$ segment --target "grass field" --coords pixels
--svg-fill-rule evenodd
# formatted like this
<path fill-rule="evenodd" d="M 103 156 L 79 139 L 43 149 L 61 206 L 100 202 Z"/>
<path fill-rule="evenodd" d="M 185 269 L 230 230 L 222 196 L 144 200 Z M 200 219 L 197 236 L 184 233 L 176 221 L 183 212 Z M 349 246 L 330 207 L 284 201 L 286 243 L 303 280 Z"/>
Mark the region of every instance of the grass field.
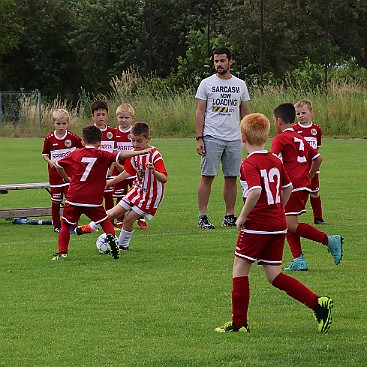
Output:
<path fill-rule="evenodd" d="M 196 229 L 197 212 L 196 191 L 199 174 L 199 158 L 196 154 L 194 140 L 153 140 L 163 154 L 169 174 L 165 198 L 148 231 L 136 230 L 129 249 L 117 262 L 107 255 L 99 255 L 94 247 L 98 233 L 80 237 L 72 236 L 68 262 L 51 262 L 51 255 L 57 250 L 57 236 L 49 226 L 13 225 L 10 221 L 0 220 L 0 276 L 1 292 L 0 315 L 0 366 L 155 366 L 208 366 L 366 366 L 367 309 L 365 264 L 367 243 L 366 216 L 367 189 L 366 140 L 324 140 L 321 188 L 325 219 L 330 225 L 322 227 L 329 234 L 341 234 L 345 237 L 344 258 L 337 267 L 324 247 L 306 240 L 302 242 L 311 271 L 292 274 L 320 295 L 330 295 L 334 300 L 333 324 L 328 334 L 319 336 L 312 311 L 268 284 L 260 267 L 254 266 L 250 277 L 251 295 L 249 318 L 251 334 L 217 334 L 213 329 L 231 319 L 231 270 L 237 233 L 236 229 L 219 227 L 224 213 L 221 192 L 222 178 L 218 177 L 214 183 L 208 214 L 216 226 L 216 230 L 204 231 Z M 0 139 L 1 184 L 47 181 L 46 165 L 41 157 L 42 139 Z M 49 205 L 48 194 L 43 190 L 25 190 L 0 196 L 1 208 Z M 303 216 L 304 221 L 311 222 L 311 210 Z M 286 245 L 284 260 L 290 260 L 290 251 Z"/>

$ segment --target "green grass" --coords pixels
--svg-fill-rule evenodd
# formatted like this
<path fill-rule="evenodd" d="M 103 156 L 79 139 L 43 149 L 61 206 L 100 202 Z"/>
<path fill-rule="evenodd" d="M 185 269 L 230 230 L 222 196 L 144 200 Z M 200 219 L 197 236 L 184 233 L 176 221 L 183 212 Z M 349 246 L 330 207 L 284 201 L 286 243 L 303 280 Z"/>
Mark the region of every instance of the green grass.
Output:
<path fill-rule="evenodd" d="M 321 295 L 330 295 L 334 300 L 333 324 L 328 334 L 320 336 L 311 311 L 267 283 L 260 267 L 254 266 L 250 275 L 251 297 L 249 315 L 251 334 L 217 334 L 213 329 L 231 318 L 231 270 L 237 233 L 236 229 L 219 227 L 224 211 L 221 195 L 222 178 L 215 179 L 208 214 L 217 227 L 212 231 L 196 230 L 197 209 L 196 191 L 199 174 L 199 161 L 193 140 L 153 140 L 163 154 L 169 174 L 165 198 L 148 231 L 135 230 L 130 250 L 117 261 L 106 255 L 98 255 L 94 244 L 98 234 L 71 238 L 69 261 L 52 263 L 51 256 L 57 249 L 57 236 L 49 226 L 13 225 L 10 221 L 0 220 L 0 276 L 1 292 L 0 315 L 0 366 L 168 366 L 293 366 L 366 366 L 366 279 L 365 264 L 367 240 L 365 227 L 366 179 L 366 140 L 324 140 L 321 188 L 325 218 L 330 225 L 323 227 L 329 234 L 342 234 L 345 238 L 344 257 L 340 266 L 335 266 L 325 247 L 303 240 L 310 271 L 293 275 Z M 42 139 L 0 139 L 1 184 L 47 181 L 46 165 L 41 157 Z M 49 204 L 48 192 L 42 190 L 24 190 L 0 196 L 1 208 Z M 290 260 L 290 252 L 286 245 L 284 261 Z M 306 213 L 304 220 L 310 223 L 312 214 Z"/>

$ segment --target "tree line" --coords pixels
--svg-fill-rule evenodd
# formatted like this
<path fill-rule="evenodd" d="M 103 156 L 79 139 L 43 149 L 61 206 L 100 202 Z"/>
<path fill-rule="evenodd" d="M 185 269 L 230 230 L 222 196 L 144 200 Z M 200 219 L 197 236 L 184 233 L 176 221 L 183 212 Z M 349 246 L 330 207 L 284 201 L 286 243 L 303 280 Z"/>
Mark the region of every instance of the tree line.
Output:
<path fill-rule="evenodd" d="M 1 0 L 0 5 L 0 90 L 39 90 L 47 97 L 77 101 L 81 93 L 108 93 L 111 79 L 127 70 L 136 70 L 142 77 L 159 78 L 173 87 L 196 86 L 199 80 L 212 72 L 209 54 L 214 47 L 225 44 L 233 49 L 235 61 L 234 70 L 239 76 L 254 83 L 281 83 L 302 65 L 329 65 L 339 67 L 352 60 L 356 68 L 367 69 L 367 10 L 364 0 L 247 0 L 226 2 L 217 0 L 90 0 Z"/>

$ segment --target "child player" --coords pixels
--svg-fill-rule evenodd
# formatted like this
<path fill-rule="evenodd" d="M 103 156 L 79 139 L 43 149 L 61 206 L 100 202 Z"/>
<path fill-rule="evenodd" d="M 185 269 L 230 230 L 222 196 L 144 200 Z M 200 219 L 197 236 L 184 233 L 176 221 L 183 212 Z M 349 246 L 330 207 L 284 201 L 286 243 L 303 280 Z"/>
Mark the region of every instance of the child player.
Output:
<path fill-rule="evenodd" d="M 115 133 L 115 148 L 118 152 L 123 151 L 129 150 L 133 150 L 133 146 L 130 138 L 131 136 L 131 128 L 133 121 L 135 112 L 133 107 L 127 103 L 122 103 L 116 110 L 116 115 L 118 122 L 118 126 Z M 126 179 L 119 182 L 114 186 L 114 190 L 113 195 L 116 200 L 116 204 L 121 200 L 128 190 L 132 185 L 134 180 L 135 180 L 136 176 L 131 176 Z M 120 162 L 122 164 L 116 163 L 113 170 L 112 175 L 116 176 L 124 170 L 124 162 Z M 136 221 L 141 229 L 148 229 L 148 226 L 143 216 Z M 124 216 L 120 216 L 122 217 L 117 218 L 117 227 L 122 228 L 122 225 Z"/>
<path fill-rule="evenodd" d="M 92 120 L 94 121 L 94 125 L 100 129 L 102 133 L 102 139 L 101 144 L 99 149 L 104 151 L 113 152 L 115 149 L 115 135 L 116 129 L 108 125 L 107 126 L 108 114 L 108 104 L 103 100 L 96 99 L 91 105 Z M 114 206 L 113 197 L 113 187 L 105 189 L 104 193 L 105 209 L 108 210 Z M 108 169 L 106 172 L 106 177 L 108 174 Z"/>
<path fill-rule="evenodd" d="M 147 154 L 132 158 L 126 159 L 123 172 L 113 179 L 108 181 L 106 185 L 110 186 L 135 174 L 137 177 L 132 186 L 127 193 L 115 207 L 107 211 L 108 217 L 112 220 L 126 213 L 123 223 L 123 227 L 120 234 L 119 239 L 120 249 L 125 250 L 129 249 L 130 240 L 134 230 L 133 224 L 139 217 L 143 216 L 150 220 L 155 214 L 164 196 L 164 186 L 167 181 L 167 173 L 161 153 L 155 147 L 151 147 L 151 151 Z M 149 142 L 151 138 L 149 125 L 143 122 L 137 122 L 132 126 L 131 133 L 131 140 L 135 151 L 146 149 L 150 147 Z M 79 235 L 92 232 L 98 228 L 95 221 L 87 225 L 77 227 L 75 232 Z"/>
<path fill-rule="evenodd" d="M 294 131 L 303 136 L 308 143 L 316 150 L 317 150 L 321 147 L 322 135 L 321 127 L 313 122 L 312 120 L 314 112 L 312 106 L 312 102 L 303 98 L 295 104 L 296 114 L 298 121 L 293 127 Z M 323 218 L 322 211 L 322 205 L 319 190 L 319 171 L 317 171 L 311 181 L 310 203 L 313 211 L 314 220 L 314 224 L 319 225 L 326 224 Z"/>
<path fill-rule="evenodd" d="M 106 212 L 102 205 L 103 201 L 103 195 L 106 182 L 106 176 L 100 172 L 106 172 L 109 166 L 118 159 L 124 159 L 142 154 L 148 153 L 152 149 L 130 151 L 119 153 L 112 153 L 99 149 L 102 137 L 102 132 L 94 125 L 83 127 L 83 139 L 85 147 L 74 151 L 64 158 L 58 161 L 56 165 L 58 172 L 64 180 L 70 183 L 63 212 L 61 231 L 58 238 L 58 253 L 53 256 L 53 260 L 67 260 L 68 246 L 70 239 L 70 227 L 76 224 L 82 214 L 84 214 L 97 223 L 100 223 L 105 233 L 107 234 L 106 239 L 111 248 L 111 253 L 114 259 L 118 259 L 119 255 L 119 249 L 115 239 L 115 233 L 113 225 L 108 219 Z M 67 167 L 73 167 L 73 174 L 71 178 L 66 175 Z"/>
<path fill-rule="evenodd" d="M 296 114 L 293 104 L 289 103 L 283 103 L 274 109 L 274 122 L 277 135 L 273 138 L 271 152 L 277 155 L 282 161 L 293 186 L 292 194 L 285 207 L 285 211 L 288 227 L 287 238 L 293 258 L 290 266 L 284 270 L 299 271 L 308 270 L 308 266 L 303 253 L 301 245 L 301 237 L 309 239 L 327 246 L 329 252 L 333 255 L 335 264 L 338 265 L 342 258 L 342 244 L 343 238 L 339 235 L 329 236 L 325 233 L 310 225 L 305 223 L 299 223 L 298 219 L 300 215 L 306 212 L 305 208 L 311 188 L 311 180 L 319 169 L 322 159 L 319 153 L 307 143 L 303 137 L 294 131 L 293 127 Z M 310 168 L 308 162 L 312 162 Z"/>
<path fill-rule="evenodd" d="M 56 171 L 56 162 L 60 159 L 66 156 L 76 149 L 83 147 L 82 140 L 80 137 L 68 130 L 69 124 L 69 114 L 67 110 L 63 109 L 58 109 L 53 111 L 52 116 L 52 122 L 55 128 L 53 132 L 49 134 L 45 137 L 42 153 L 42 157 L 48 164 L 48 172 L 52 205 L 51 203 L 52 220 L 54 231 L 59 233 L 61 229 L 60 208 L 63 198 L 66 194 L 70 183 L 64 181 Z M 67 176 L 71 176 L 72 167 L 70 167 L 67 172 Z"/>
<path fill-rule="evenodd" d="M 248 157 L 242 162 L 240 170 L 240 177 L 244 200 L 244 206 L 236 222 L 236 227 L 240 231 L 236 245 L 233 269 L 232 290 L 232 320 L 221 327 L 216 328 L 216 332 L 249 332 L 248 319 L 248 310 L 250 294 L 249 277 L 251 266 L 255 262 L 263 266 L 266 278 L 275 287 L 284 291 L 291 297 L 313 310 L 317 321 L 319 332 L 327 332 L 332 321 L 331 312 L 333 301 L 328 297 L 320 297 L 294 278 L 283 273 L 281 269 L 282 257 L 287 226 L 284 210 L 284 206 L 291 194 L 292 185 L 279 158 L 264 149 L 270 129 L 270 121 L 262 114 L 254 113 L 246 116 L 241 122 L 242 145 L 248 153 Z"/>

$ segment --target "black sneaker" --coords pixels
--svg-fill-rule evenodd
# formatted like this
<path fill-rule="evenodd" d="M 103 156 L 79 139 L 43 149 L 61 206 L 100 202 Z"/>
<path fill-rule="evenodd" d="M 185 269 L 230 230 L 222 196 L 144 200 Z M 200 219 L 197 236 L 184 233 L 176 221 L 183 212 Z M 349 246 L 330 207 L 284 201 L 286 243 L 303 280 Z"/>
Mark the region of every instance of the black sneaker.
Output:
<path fill-rule="evenodd" d="M 107 234 L 106 237 L 106 241 L 110 247 L 111 251 L 111 254 L 114 259 L 118 259 L 120 255 L 120 250 L 118 244 L 117 244 L 115 236 L 114 236 L 111 234 Z"/>
<path fill-rule="evenodd" d="M 324 221 L 322 217 L 319 217 L 314 219 L 314 224 L 317 225 L 327 225 L 327 222 Z"/>
<path fill-rule="evenodd" d="M 313 308 L 314 313 L 316 319 L 318 323 L 318 332 L 322 333 L 326 333 L 330 327 L 332 320 L 331 311 L 333 307 L 333 300 L 330 298 L 325 296 L 323 297 L 319 297 L 317 306 Z"/>
<path fill-rule="evenodd" d="M 231 321 L 228 322 L 222 326 L 215 328 L 215 331 L 218 332 L 240 332 L 249 333 L 250 331 L 249 326 L 246 324 L 239 328 Z"/>
<path fill-rule="evenodd" d="M 223 220 L 221 225 L 224 227 L 231 227 L 236 226 L 236 223 L 237 217 L 236 217 L 233 215 L 226 215 Z"/>
<path fill-rule="evenodd" d="M 201 229 L 214 229 L 215 227 L 209 220 L 207 216 L 205 215 L 204 214 L 201 218 L 200 216 L 198 222 L 197 227 Z"/>

